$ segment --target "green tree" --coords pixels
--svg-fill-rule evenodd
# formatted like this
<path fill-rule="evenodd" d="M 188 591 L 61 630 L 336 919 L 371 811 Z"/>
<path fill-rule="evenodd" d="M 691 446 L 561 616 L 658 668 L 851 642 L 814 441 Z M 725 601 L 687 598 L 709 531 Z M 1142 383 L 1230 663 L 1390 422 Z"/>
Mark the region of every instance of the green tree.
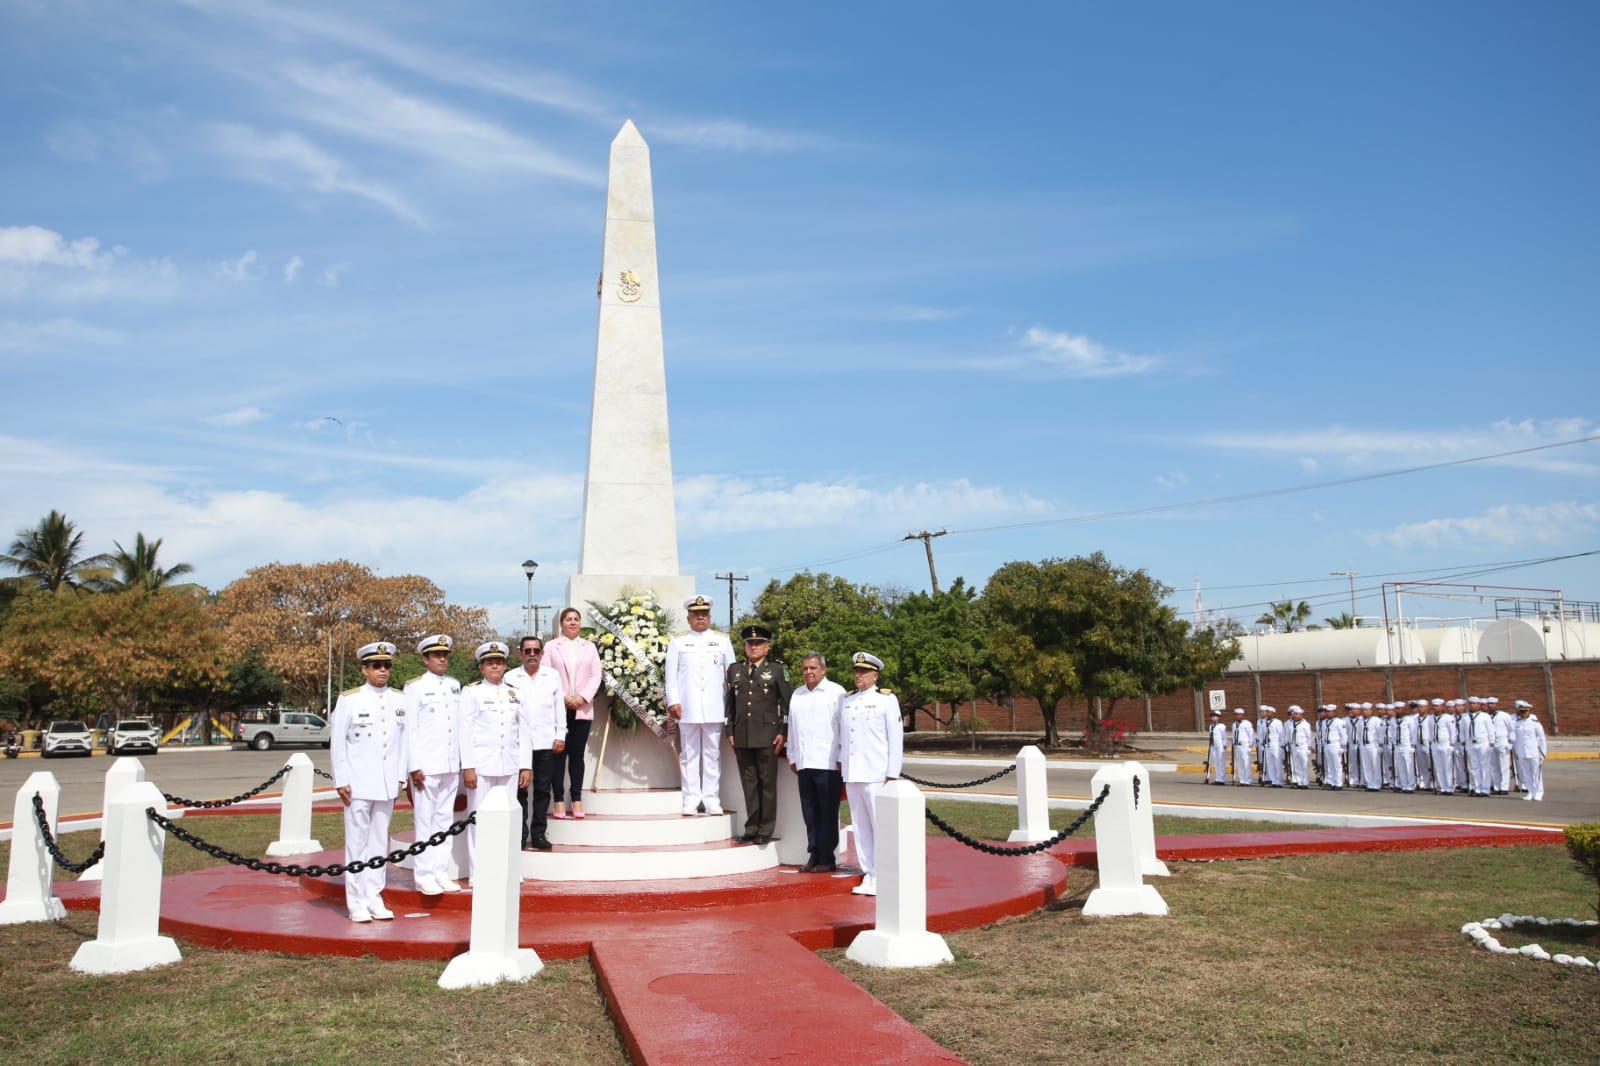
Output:
<path fill-rule="evenodd" d="M 986 675 L 993 672 L 993 661 L 984 644 L 977 599 L 978 589 L 966 586 L 963 578 L 958 578 L 950 588 L 938 593 L 911 593 L 894 606 L 891 614 L 893 641 L 899 668 L 894 678 L 903 711 L 909 715 L 931 705 L 936 717 L 939 704 L 947 702 L 952 705 L 950 722 L 954 725 L 959 715 L 959 703 L 975 698 Z"/>
<path fill-rule="evenodd" d="M 1312 609 L 1306 601 L 1295 601 L 1291 599 L 1269 603 L 1269 610 L 1258 617 L 1257 624 L 1270 626 L 1276 631 L 1289 632 L 1296 628 L 1303 628 L 1312 615 Z"/>
<path fill-rule="evenodd" d="M 1322 620 L 1329 628 L 1337 630 L 1356 628 L 1356 618 L 1348 612 L 1343 612 L 1336 616 L 1326 617 Z"/>
<path fill-rule="evenodd" d="M 132 550 L 125 549 L 119 542 L 114 542 L 116 550 L 110 556 L 108 562 L 109 573 L 95 581 L 96 586 L 108 591 L 125 591 L 131 589 L 155 590 L 171 585 L 174 579 L 193 573 L 193 567 L 185 562 L 164 568 L 158 563 L 158 554 L 164 540 L 160 538 L 148 542 L 143 533 L 138 532 Z"/>
<path fill-rule="evenodd" d="M 801 656 L 813 650 L 822 653 L 828 662 L 829 675 L 849 690 L 852 686 L 849 658 L 857 650 L 870 650 L 885 661 L 885 685 L 899 685 L 901 661 L 895 625 L 881 592 L 873 586 L 857 585 L 844 578 L 824 573 L 804 572 L 782 583 L 772 579 L 755 600 L 752 611 L 736 624 L 736 629 L 756 620 L 773 630 L 772 654 L 798 676 Z M 738 645 L 738 633 L 729 635 Z"/>
<path fill-rule="evenodd" d="M 21 582 L 54 592 L 63 587 L 76 587 L 83 584 L 95 571 L 107 565 L 111 557 L 105 554 L 86 556 L 82 554 L 83 535 L 72 521 L 53 509 L 35 528 L 19 530 L 7 553 L 0 557 L 0 562 L 19 572 Z"/>
<path fill-rule="evenodd" d="M 985 643 L 1004 674 L 1016 690 L 1037 700 L 1045 721 L 1047 746 L 1060 744 L 1056 716 L 1059 703 L 1081 692 L 1068 621 L 1071 599 L 1065 564 L 1058 560 L 1048 560 L 1043 563 L 1009 562 L 992 574 L 982 596 L 991 623 Z"/>

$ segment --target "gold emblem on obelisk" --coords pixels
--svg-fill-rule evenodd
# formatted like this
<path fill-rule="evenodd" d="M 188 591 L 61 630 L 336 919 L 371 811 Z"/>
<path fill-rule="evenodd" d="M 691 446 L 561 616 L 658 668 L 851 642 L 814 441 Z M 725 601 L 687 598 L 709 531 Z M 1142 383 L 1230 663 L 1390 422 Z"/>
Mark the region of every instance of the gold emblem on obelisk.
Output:
<path fill-rule="evenodd" d="M 640 298 L 642 291 L 642 283 L 634 271 L 629 269 L 621 272 L 619 279 L 618 297 L 623 302 L 633 302 Z"/>

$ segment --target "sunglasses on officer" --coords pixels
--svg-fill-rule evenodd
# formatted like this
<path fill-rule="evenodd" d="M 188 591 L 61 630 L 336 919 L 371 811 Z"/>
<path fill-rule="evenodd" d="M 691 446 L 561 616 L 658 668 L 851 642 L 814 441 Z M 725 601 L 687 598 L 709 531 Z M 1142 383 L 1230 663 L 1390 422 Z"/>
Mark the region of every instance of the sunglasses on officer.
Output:
<path fill-rule="evenodd" d="M 523 657 L 535 657 L 542 656 L 543 648 L 525 647 L 518 650 Z"/>

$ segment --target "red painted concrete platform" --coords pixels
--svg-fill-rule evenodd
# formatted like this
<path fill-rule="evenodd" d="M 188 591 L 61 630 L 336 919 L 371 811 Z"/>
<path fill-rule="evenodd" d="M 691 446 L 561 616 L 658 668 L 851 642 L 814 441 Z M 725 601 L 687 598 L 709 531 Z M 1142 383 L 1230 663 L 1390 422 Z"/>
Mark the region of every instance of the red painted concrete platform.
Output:
<path fill-rule="evenodd" d="M 715 1062 L 742 1063 L 787 1060 L 812 1064 L 952 1064 L 960 1060 L 794 939 L 768 930 L 744 930 L 737 935 L 708 938 L 698 928 L 596 940 L 592 959 L 603 994 L 612 1003 L 627 1005 L 615 1015 L 620 1034 L 634 1062 L 674 1066 Z"/>

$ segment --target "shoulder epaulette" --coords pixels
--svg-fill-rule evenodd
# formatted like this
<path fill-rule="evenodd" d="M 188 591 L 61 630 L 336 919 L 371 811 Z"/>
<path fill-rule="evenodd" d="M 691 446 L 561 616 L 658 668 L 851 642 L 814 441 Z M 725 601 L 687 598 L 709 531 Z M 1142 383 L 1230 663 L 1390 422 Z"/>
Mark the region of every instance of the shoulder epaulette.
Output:
<path fill-rule="evenodd" d="M 468 683 L 463 687 L 477 687 L 483 683 L 481 679 L 480 680 L 474 681 Z"/>
<path fill-rule="evenodd" d="M 879 686 L 878 689 L 879 692 L 888 695 L 892 695 L 894 694 L 893 690 L 885 687 Z"/>
<path fill-rule="evenodd" d="M 364 686 L 358 685 L 345 690 L 340 693 L 341 696 L 345 696 L 355 694 Z"/>

